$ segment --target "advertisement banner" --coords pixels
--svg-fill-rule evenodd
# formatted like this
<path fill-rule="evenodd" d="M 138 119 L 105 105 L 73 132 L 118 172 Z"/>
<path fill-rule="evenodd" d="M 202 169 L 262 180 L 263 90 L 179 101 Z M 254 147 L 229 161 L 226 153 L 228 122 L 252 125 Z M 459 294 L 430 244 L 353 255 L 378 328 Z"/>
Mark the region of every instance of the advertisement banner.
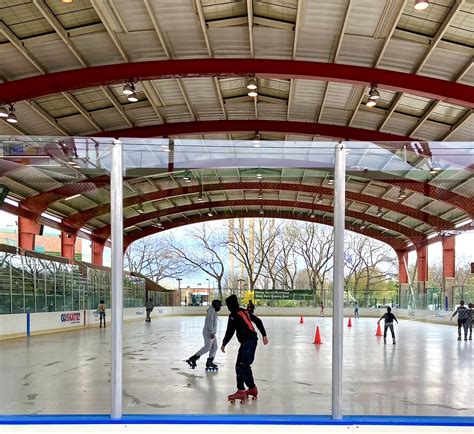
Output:
<path fill-rule="evenodd" d="M 256 300 L 301 300 L 312 299 L 313 295 L 313 290 L 292 290 L 288 291 L 284 290 L 262 290 L 254 289 L 254 296 Z"/>

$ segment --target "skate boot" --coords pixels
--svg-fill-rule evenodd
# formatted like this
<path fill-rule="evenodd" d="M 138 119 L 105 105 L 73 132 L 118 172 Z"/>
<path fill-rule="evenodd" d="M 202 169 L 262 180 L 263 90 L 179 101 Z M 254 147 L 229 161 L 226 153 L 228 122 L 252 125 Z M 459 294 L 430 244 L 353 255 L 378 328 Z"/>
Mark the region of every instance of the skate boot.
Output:
<path fill-rule="evenodd" d="M 214 358 L 215 357 L 209 357 L 206 362 L 206 371 L 211 372 L 218 371 L 218 365 L 213 362 Z"/>
<path fill-rule="evenodd" d="M 200 356 L 195 354 L 188 359 L 186 361 L 192 369 L 195 369 L 197 365 L 196 362 L 200 357 Z"/>
<path fill-rule="evenodd" d="M 228 402 L 229 400 L 231 404 L 235 404 L 236 399 L 237 400 L 240 400 L 240 404 L 244 404 L 247 398 L 247 396 L 245 390 L 237 390 L 237 392 L 228 396 Z"/>
<path fill-rule="evenodd" d="M 251 396 L 253 400 L 255 400 L 257 399 L 258 391 L 257 387 L 255 386 L 253 388 L 246 390 L 246 393 L 247 399 L 250 399 Z"/>
<path fill-rule="evenodd" d="M 462 340 L 460 335 L 459 337 L 458 335 L 458 341 L 461 341 Z"/>

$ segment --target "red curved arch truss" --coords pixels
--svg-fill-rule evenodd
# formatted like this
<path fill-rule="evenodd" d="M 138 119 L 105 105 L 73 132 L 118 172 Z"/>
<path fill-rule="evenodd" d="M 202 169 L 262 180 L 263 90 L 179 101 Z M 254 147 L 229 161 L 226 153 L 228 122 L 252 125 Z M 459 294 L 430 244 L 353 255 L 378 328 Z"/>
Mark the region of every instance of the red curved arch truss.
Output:
<path fill-rule="evenodd" d="M 296 201 L 274 200 L 247 199 L 245 200 L 238 200 L 222 201 L 206 203 L 199 202 L 194 204 L 175 207 L 141 215 L 124 220 L 124 228 L 134 226 L 140 223 L 154 219 L 195 211 L 205 211 L 209 209 L 215 210 L 221 208 L 231 208 L 233 211 L 240 212 L 242 208 L 249 207 L 262 207 L 266 210 L 278 210 L 281 208 L 296 208 L 295 213 L 300 213 L 304 210 L 308 212 L 315 211 L 321 211 L 329 213 L 334 213 L 333 206 Z M 364 221 L 398 233 L 403 235 L 416 245 L 426 240 L 424 234 L 394 222 L 380 219 L 374 216 L 350 210 L 346 210 L 346 216 Z M 105 226 L 93 232 L 96 237 L 106 240 L 110 235 L 110 226 Z M 332 221 L 329 217 L 327 221 Z"/>
<path fill-rule="evenodd" d="M 413 74 L 381 69 L 341 64 L 287 60 L 219 58 L 221 59 L 212 59 L 173 60 L 126 63 L 84 68 L 41 75 L 0 84 L 0 93 L 3 102 L 8 103 L 31 99 L 51 94 L 104 85 L 122 83 L 132 79 L 145 80 L 165 78 L 194 77 L 224 77 L 256 75 L 260 77 L 291 79 L 308 79 L 358 84 L 367 86 L 375 82 L 379 87 L 468 107 L 474 108 L 474 89 L 470 86 L 444 80 Z"/>
<path fill-rule="evenodd" d="M 320 194 L 332 197 L 335 192 L 331 188 L 301 184 L 280 183 L 266 182 L 239 182 L 235 183 L 224 183 L 205 185 L 204 193 L 229 190 L 249 190 L 260 191 L 258 190 L 289 191 L 316 195 Z M 376 206 L 410 216 L 438 229 L 452 229 L 452 224 L 447 221 L 440 218 L 416 209 L 391 201 L 363 194 L 347 191 L 346 198 L 350 200 Z M 128 197 L 124 199 L 124 207 L 129 207 L 141 203 L 187 195 L 199 194 L 201 191 L 201 185 L 196 185 L 164 190 L 156 191 L 145 194 Z M 103 204 L 73 215 L 63 220 L 63 225 L 67 227 L 72 231 L 76 231 L 86 224 L 91 219 L 110 212 L 110 204 Z M 212 202 L 208 202 L 208 206 L 212 206 Z"/>

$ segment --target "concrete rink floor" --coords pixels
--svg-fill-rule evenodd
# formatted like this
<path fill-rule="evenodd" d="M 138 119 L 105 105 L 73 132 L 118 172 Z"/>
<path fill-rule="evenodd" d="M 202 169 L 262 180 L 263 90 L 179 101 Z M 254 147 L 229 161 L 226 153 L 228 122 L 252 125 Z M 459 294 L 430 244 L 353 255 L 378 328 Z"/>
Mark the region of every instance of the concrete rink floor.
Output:
<path fill-rule="evenodd" d="M 238 346 L 236 337 L 228 344 L 225 355 L 218 350 L 216 360 L 220 368 L 218 373 L 205 373 L 205 356 L 201 357 L 194 371 L 183 361 L 202 347 L 203 317 L 162 317 L 149 324 L 134 322 L 124 324 L 124 414 L 310 414 L 325 415 L 331 413 L 331 318 L 305 318 L 305 324 L 299 324 L 299 318 L 262 317 L 271 343 L 266 346 L 259 340 L 253 371 L 260 394 L 258 400 L 244 405 L 227 403 L 227 395 L 236 391 L 234 367 Z M 344 327 L 344 415 L 391 415 L 474 416 L 474 404 L 472 393 L 474 384 L 473 341 L 457 341 L 457 331 L 455 327 L 403 320 L 396 327 L 397 345 L 383 344 L 383 339 L 375 337 L 376 322 L 374 318 L 352 319 L 353 328 Z M 0 342 L 1 385 L 0 390 L 0 414 L 96 414 L 110 412 L 110 329 L 89 328 L 82 330 Z M 218 344 L 220 348 L 227 320 L 226 315 L 219 318 Z M 316 324 L 320 325 L 323 345 L 313 345 Z"/>

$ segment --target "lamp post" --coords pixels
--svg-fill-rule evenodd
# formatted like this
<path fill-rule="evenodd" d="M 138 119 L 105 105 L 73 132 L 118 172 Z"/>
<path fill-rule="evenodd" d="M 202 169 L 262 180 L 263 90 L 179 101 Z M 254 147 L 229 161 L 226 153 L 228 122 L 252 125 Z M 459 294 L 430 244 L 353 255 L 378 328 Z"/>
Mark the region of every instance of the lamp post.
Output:
<path fill-rule="evenodd" d="M 179 306 L 183 305 L 182 304 L 182 299 L 181 288 L 181 284 L 182 278 L 178 278 L 176 279 L 178 282 L 179 298 Z"/>
<path fill-rule="evenodd" d="M 210 291 L 210 279 L 208 278 L 206 279 L 207 283 L 207 301 L 209 305 Z"/>

